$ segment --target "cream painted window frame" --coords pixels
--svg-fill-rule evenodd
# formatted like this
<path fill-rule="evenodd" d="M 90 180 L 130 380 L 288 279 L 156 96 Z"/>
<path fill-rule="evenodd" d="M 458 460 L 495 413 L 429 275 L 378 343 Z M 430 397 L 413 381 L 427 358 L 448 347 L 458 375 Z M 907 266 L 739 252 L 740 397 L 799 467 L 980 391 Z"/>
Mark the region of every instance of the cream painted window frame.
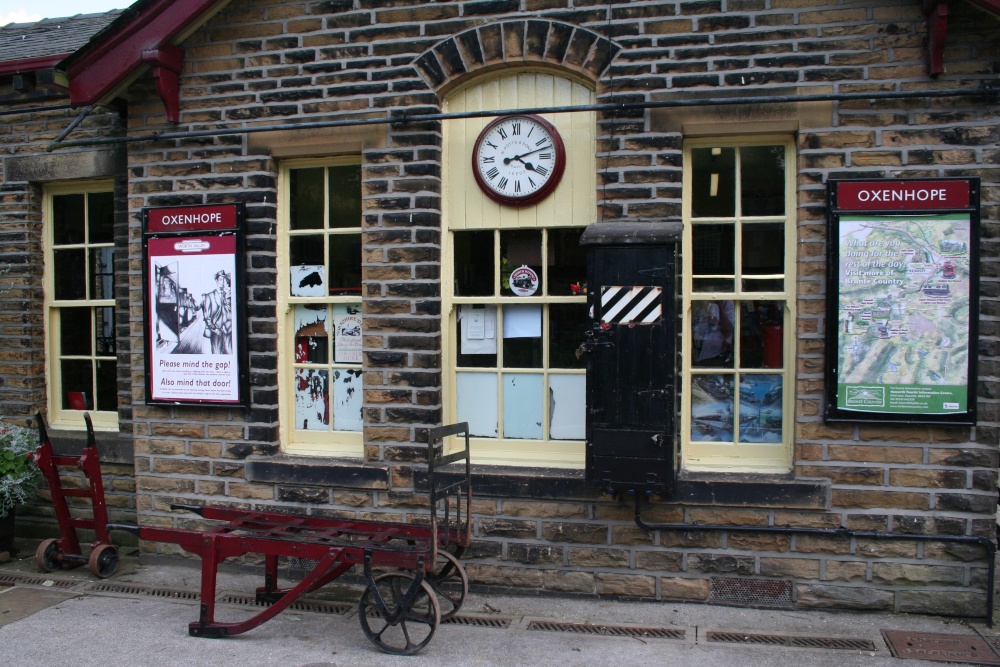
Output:
<path fill-rule="evenodd" d="M 84 412 L 88 412 L 96 431 L 118 431 L 118 411 L 80 410 L 63 409 L 62 405 L 61 350 L 61 319 L 58 312 L 63 308 L 82 307 L 92 308 L 117 307 L 114 299 L 55 300 L 54 258 L 54 216 L 53 201 L 56 196 L 81 194 L 86 195 L 113 192 L 113 183 L 105 180 L 96 180 L 67 183 L 46 184 L 43 190 L 44 295 L 44 323 L 46 352 L 45 357 L 46 395 L 49 425 L 56 429 L 85 430 Z M 110 243 L 92 244 L 88 243 L 59 245 L 59 249 L 116 247 L 114 241 Z M 94 349 L 89 357 L 94 362 L 100 359 L 117 361 L 117 356 L 97 355 Z M 96 324 L 91 317 L 91 342 L 96 340 L 93 328 Z M 84 203 L 85 229 L 89 229 L 87 224 L 88 208 Z M 88 261 L 84 266 L 88 275 L 91 267 Z M 96 375 L 96 362 L 93 369 Z"/>
<path fill-rule="evenodd" d="M 730 136 L 692 139 L 684 141 L 683 194 L 682 214 L 684 223 L 682 261 L 682 367 L 683 387 L 681 394 L 680 458 L 682 469 L 687 472 L 747 472 L 769 474 L 783 474 L 791 471 L 794 436 L 795 374 L 796 273 L 797 250 L 796 157 L 794 139 L 787 135 L 765 135 L 739 138 Z M 784 305 L 782 328 L 783 369 L 775 374 L 765 369 L 741 369 L 736 361 L 732 370 L 726 369 L 721 374 L 774 374 L 783 376 L 782 409 L 782 442 L 777 444 L 738 443 L 738 429 L 732 443 L 708 443 L 691 440 L 691 384 L 693 374 L 719 374 L 718 370 L 693 369 L 692 303 L 705 300 L 746 302 L 751 301 L 781 301 Z M 784 146 L 785 168 L 785 212 L 783 216 L 742 216 L 740 210 L 739 147 L 778 145 Z M 706 217 L 692 220 L 692 149 L 708 147 L 736 148 L 737 176 L 735 180 L 737 211 L 733 217 Z M 784 274 L 777 276 L 753 276 L 757 278 L 781 277 L 784 281 L 783 291 L 743 291 L 741 282 L 742 228 L 745 219 L 755 222 L 783 222 L 785 226 Z M 734 290 L 730 292 L 693 292 L 693 224 L 736 223 L 734 255 L 735 267 Z M 739 399 L 734 397 L 734 405 L 738 421 Z M 738 383 L 734 383 L 735 395 L 738 396 Z"/>
<path fill-rule="evenodd" d="M 357 165 L 362 163 L 359 155 L 350 156 L 285 160 L 279 165 L 278 185 L 277 274 L 278 278 L 277 305 L 279 316 L 278 364 L 279 382 L 279 435 L 283 450 L 290 454 L 309 456 L 334 456 L 359 459 L 363 454 L 363 431 L 307 431 L 295 428 L 295 369 L 301 365 L 294 362 L 294 305 L 306 303 L 359 303 L 364 296 L 291 297 L 290 292 L 290 259 L 289 242 L 292 235 L 290 228 L 290 195 L 289 190 L 290 172 L 295 169 Z M 357 228 L 329 228 L 328 188 L 324 188 L 324 230 L 309 230 L 313 236 L 321 231 L 327 235 L 364 233 L 362 219 Z M 329 267 L 329 243 L 324 243 L 324 256 Z"/>
<path fill-rule="evenodd" d="M 483 195 L 473 179 L 469 160 L 476 136 L 494 117 L 471 119 L 465 122 L 447 121 L 443 122 L 443 170 L 444 210 L 442 246 L 442 366 L 445 422 L 457 421 L 457 377 L 456 354 L 457 306 L 464 304 L 487 304 L 512 303 L 511 297 L 457 297 L 453 294 L 454 268 L 453 234 L 457 231 L 581 228 L 596 222 L 597 118 L 595 111 L 541 115 L 559 130 L 567 149 L 567 168 L 559 187 L 548 197 L 534 206 L 522 208 L 502 207 Z M 596 96 L 590 84 L 575 76 L 542 68 L 509 68 L 473 80 L 448 94 L 443 110 L 447 112 L 593 104 Z M 481 464 L 582 469 L 586 460 L 584 440 L 533 440 L 474 437 L 469 439 L 474 463 Z M 518 297 L 516 303 L 586 303 L 586 296 L 576 297 Z M 525 369 L 550 374 L 563 372 L 584 373 L 581 369 Z M 496 267 L 500 267 L 499 244 L 494 245 Z M 548 356 L 548 329 L 543 332 L 543 345 Z M 548 425 L 549 409 L 545 400 L 544 423 Z M 498 368 L 483 372 L 496 372 L 500 383 L 503 371 Z M 498 404 L 498 418 L 502 424 L 503 414 Z"/>

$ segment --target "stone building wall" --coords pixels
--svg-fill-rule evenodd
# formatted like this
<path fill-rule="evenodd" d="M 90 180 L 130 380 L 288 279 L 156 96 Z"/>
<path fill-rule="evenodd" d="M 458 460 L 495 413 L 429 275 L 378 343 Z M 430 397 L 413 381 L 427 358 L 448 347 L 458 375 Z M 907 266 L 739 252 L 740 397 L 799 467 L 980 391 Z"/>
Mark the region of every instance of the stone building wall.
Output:
<path fill-rule="evenodd" d="M 707 480 L 686 496 L 650 505 L 645 520 L 692 524 L 692 530 L 641 532 L 633 522 L 632 507 L 585 485 L 580 474 L 548 470 L 477 470 L 474 543 L 468 566 L 474 585 L 505 588 L 717 602 L 720 583 L 730 577 L 789 582 L 800 607 L 847 607 L 963 614 L 985 606 L 986 564 L 981 550 L 963 545 L 696 530 L 695 524 L 810 527 L 957 535 L 993 536 L 997 461 L 997 216 L 1000 200 L 995 105 L 974 97 L 831 101 L 815 118 L 790 102 L 783 107 L 745 105 L 730 112 L 700 108 L 718 123 L 752 135 L 771 111 L 798 124 L 797 352 L 794 480 Z M 128 144 L 128 266 L 130 413 L 122 433 L 133 438 L 137 510 L 144 525 L 191 526 L 198 522 L 168 509 L 171 502 L 232 504 L 331 515 L 411 520 L 421 503 L 418 482 L 426 429 L 443 420 L 439 255 L 441 240 L 441 125 L 436 122 L 392 122 L 366 131 L 361 146 L 364 218 L 364 460 L 301 460 L 282 455 L 278 434 L 278 354 L 276 245 L 278 164 L 296 148 L 274 155 L 282 130 Z M 963 2 L 952 6 L 945 76 L 926 76 L 926 21 L 917 2 L 822 3 L 793 0 L 597 3 L 574 0 L 486 0 L 463 2 L 344 0 L 297 2 L 235 0 L 186 41 L 179 125 L 168 124 L 148 78 L 129 90 L 128 134 L 135 137 L 162 130 L 243 129 L 353 115 L 367 118 L 440 111 L 441 96 L 475 76 L 513 66 L 549 67 L 594 80 L 598 103 L 743 96 L 860 93 L 975 88 L 992 80 L 1000 57 L 995 18 Z M 827 179 L 933 176 L 979 176 L 983 180 L 979 424 L 975 429 L 923 426 L 823 423 Z M 145 406 L 141 208 L 246 201 L 251 405 L 250 409 Z M 646 221 L 680 217 L 684 113 L 665 109 L 601 114 L 598 130 L 595 221 Z M 365 482 L 340 484 L 346 470 L 366 469 Z M 170 545 L 147 544 L 147 551 L 176 552 Z"/>

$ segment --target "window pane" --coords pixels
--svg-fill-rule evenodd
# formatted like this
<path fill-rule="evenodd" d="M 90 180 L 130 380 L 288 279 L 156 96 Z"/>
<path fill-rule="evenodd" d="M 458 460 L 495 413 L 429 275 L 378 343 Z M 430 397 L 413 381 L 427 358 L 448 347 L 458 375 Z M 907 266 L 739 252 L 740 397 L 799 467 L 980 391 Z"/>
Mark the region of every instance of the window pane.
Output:
<path fill-rule="evenodd" d="M 295 429 L 310 430 L 327 431 L 329 424 L 329 374 L 328 370 L 298 369 L 295 372 Z"/>
<path fill-rule="evenodd" d="M 116 354 L 116 342 L 114 328 L 114 307 L 99 307 L 94 309 L 96 341 L 96 354 L 100 356 L 112 356 Z"/>
<path fill-rule="evenodd" d="M 692 217 L 733 217 L 735 213 L 735 148 L 712 148 L 694 148 L 691 153 L 692 157 Z"/>
<path fill-rule="evenodd" d="M 86 298 L 86 280 L 85 276 L 86 250 L 80 249 L 54 250 L 54 284 L 55 300 L 73 300 Z"/>
<path fill-rule="evenodd" d="M 541 368 L 543 360 L 542 353 L 542 304 L 509 304 L 501 309 L 503 320 L 503 367 L 508 368 Z"/>
<path fill-rule="evenodd" d="M 320 168 L 294 169 L 289 172 L 289 182 L 290 226 L 291 230 L 314 229 L 323 229 L 324 183 L 324 168 Z"/>
<path fill-rule="evenodd" d="M 692 227 L 693 275 L 735 275 L 735 226 L 731 224 L 699 224 Z"/>
<path fill-rule="evenodd" d="M 493 230 L 487 231 L 457 232 L 453 235 L 454 243 L 454 258 L 455 292 L 456 296 L 493 296 L 495 287 L 494 244 L 495 236 Z"/>
<path fill-rule="evenodd" d="M 735 280 L 731 279 L 714 278 L 693 278 L 693 291 L 702 293 L 709 292 L 730 292 L 734 291 Z"/>
<path fill-rule="evenodd" d="M 513 230 L 511 231 L 502 231 L 500 235 L 502 267 L 501 284 L 501 294 L 506 297 L 515 295 L 514 289 L 518 290 L 517 295 L 526 296 L 539 296 L 543 295 L 541 249 L 542 235 L 540 230 Z M 536 277 L 533 281 L 527 274 L 518 275 L 517 270 L 524 266 L 528 267 Z"/>
<path fill-rule="evenodd" d="M 577 354 L 580 346 L 584 342 L 587 318 L 586 304 L 553 304 L 548 307 L 549 317 L 549 368 L 584 368 L 586 364 L 582 356 Z"/>
<path fill-rule="evenodd" d="M 748 292 L 780 292 L 784 291 L 784 280 L 780 279 L 758 279 L 744 278 L 741 282 L 743 291 Z"/>
<path fill-rule="evenodd" d="M 361 274 L 361 234 L 337 234 L 329 236 L 329 249 L 330 265 L 328 274 L 330 294 L 360 294 L 362 281 Z"/>
<path fill-rule="evenodd" d="M 92 350 L 92 333 L 90 329 L 91 309 L 84 307 L 64 308 L 58 310 L 60 320 L 60 355 L 65 356 L 73 356 L 90 355 Z"/>
<path fill-rule="evenodd" d="M 362 363 L 362 326 L 361 303 L 355 304 L 336 304 L 331 307 L 334 324 L 334 362 L 360 364 Z"/>
<path fill-rule="evenodd" d="M 777 443 L 782 442 L 782 375 L 744 374 L 741 379 L 740 388 L 740 442 Z"/>
<path fill-rule="evenodd" d="M 751 275 L 774 274 L 782 274 L 784 270 L 784 240 L 785 232 L 783 223 L 759 223 L 742 225 L 742 273 Z"/>
<path fill-rule="evenodd" d="M 79 244 L 85 242 L 85 218 L 84 213 L 85 195 L 80 194 L 54 196 L 52 200 L 53 204 L 53 242 L 56 245 Z"/>
<path fill-rule="evenodd" d="M 711 441 L 732 442 L 734 433 L 733 426 L 734 420 L 733 377 L 728 375 L 697 375 L 692 378 L 691 405 L 691 439 L 697 441 Z"/>
<path fill-rule="evenodd" d="M 503 434 L 505 438 L 541 439 L 543 435 L 542 423 L 543 417 L 543 376 L 539 374 L 509 373 L 503 375 Z"/>
<path fill-rule="evenodd" d="M 327 305 L 320 305 L 295 304 L 294 311 L 295 363 L 327 364 L 329 359 L 329 343 L 327 327 Z"/>
<path fill-rule="evenodd" d="M 496 374 L 490 373 L 457 373 L 457 416 L 459 422 L 469 422 L 470 436 L 489 437 L 493 438 L 497 437 L 498 417 L 498 401 L 497 378 Z"/>
<path fill-rule="evenodd" d="M 117 391 L 116 362 L 107 360 L 97 360 L 97 404 L 96 409 L 100 411 L 112 411 L 117 409 Z"/>
<path fill-rule="evenodd" d="M 111 246 L 102 248 L 92 248 L 88 251 L 90 259 L 90 299 L 114 299 L 114 271 L 113 262 L 114 250 Z"/>
<path fill-rule="evenodd" d="M 334 418 L 333 429 L 340 431 L 362 431 L 362 404 L 363 396 L 361 370 L 341 369 L 334 369 L 333 373 L 334 381 L 334 393 L 333 400 Z"/>
<path fill-rule="evenodd" d="M 88 216 L 88 242 L 92 244 L 107 243 L 114 243 L 113 225 L 114 221 L 114 199 L 112 191 L 103 193 L 91 193 L 87 196 Z"/>
<path fill-rule="evenodd" d="M 324 266 L 324 235 L 297 235 L 290 237 L 290 266 Z"/>
<path fill-rule="evenodd" d="M 692 365 L 696 367 L 733 368 L 733 334 L 735 323 L 735 310 L 733 300 L 723 301 L 695 301 L 692 305 L 691 331 L 693 344 L 693 356 Z"/>
<path fill-rule="evenodd" d="M 329 167 L 329 228 L 361 227 L 362 223 L 361 188 L 361 169 L 359 165 Z"/>
<path fill-rule="evenodd" d="M 496 368 L 498 363 L 497 346 L 497 306 L 462 305 L 458 307 L 458 329 L 457 333 L 458 347 L 456 365 L 462 367 Z"/>
<path fill-rule="evenodd" d="M 586 282 L 586 254 L 579 242 L 583 230 L 577 229 L 554 229 L 548 231 L 548 294 L 560 296 L 567 296 L 582 293 L 582 289 Z"/>
<path fill-rule="evenodd" d="M 745 368 L 772 368 L 779 369 L 783 367 L 783 337 L 782 333 L 783 311 L 783 303 L 776 301 L 744 301 L 740 308 L 740 367 Z"/>
<path fill-rule="evenodd" d="M 63 360 L 61 364 L 61 380 L 63 396 L 63 409 L 83 410 L 93 409 L 93 363 L 88 360 Z"/>
<path fill-rule="evenodd" d="M 549 375 L 549 386 L 550 438 L 560 440 L 581 440 L 585 438 L 586 407 L 586 376 L 581 374 L 577 375 L 559 375 Z"/>
<path fill-rule="evenodd" d="M 740 149 L 741 214 L 747 216 L 784 215 L 785 209 L 784 146 L 747 146 Z"/>

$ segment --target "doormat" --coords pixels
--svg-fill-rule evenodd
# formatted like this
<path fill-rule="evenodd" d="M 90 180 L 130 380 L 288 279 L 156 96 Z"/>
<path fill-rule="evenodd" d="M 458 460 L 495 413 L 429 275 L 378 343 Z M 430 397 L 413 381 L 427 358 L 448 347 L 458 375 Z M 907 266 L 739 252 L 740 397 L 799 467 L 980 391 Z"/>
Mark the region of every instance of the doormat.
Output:
<path fill-rule="evenodd" d="M 905 659 L 919 659 L 983 665 L 1000 665 L 1000 658 L 983 638 L 972 635 L 964 635 L 925 633 L 909 631 L 893 631 L 883 630 L 882 633 L 890 650 L 895 657 Z"/>

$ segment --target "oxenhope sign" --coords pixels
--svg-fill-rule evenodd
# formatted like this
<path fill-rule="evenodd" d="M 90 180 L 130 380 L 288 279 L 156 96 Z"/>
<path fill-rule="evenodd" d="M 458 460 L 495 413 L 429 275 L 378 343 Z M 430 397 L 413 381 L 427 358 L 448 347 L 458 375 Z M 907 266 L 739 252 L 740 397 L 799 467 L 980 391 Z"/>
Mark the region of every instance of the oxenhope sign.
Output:
<path fill-rule="evenodd" d="M 236 204 L 225 204 L 188 207 L 178 207 L 150 209 L 146 209 L 146 232 L 151 234 L 164 233 L 194 233 L 236 230 L 239 226 L 238 208 Z"/>

